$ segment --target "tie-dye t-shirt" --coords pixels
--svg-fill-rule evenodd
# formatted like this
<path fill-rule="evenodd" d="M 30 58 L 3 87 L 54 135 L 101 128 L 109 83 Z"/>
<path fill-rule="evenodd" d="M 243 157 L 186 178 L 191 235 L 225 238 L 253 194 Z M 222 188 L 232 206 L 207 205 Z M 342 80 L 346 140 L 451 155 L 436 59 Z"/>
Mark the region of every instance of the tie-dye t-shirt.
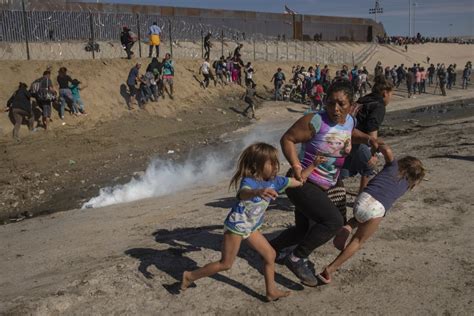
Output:
<path fill-rule="evenodd" d="M 300 161 L 303 168 L 308 167 L 314 160 L 317 155 L 324 156 L 328 158 L 326 162 L 321 164 L 315 168 L 308 178 L 308 180 L 324 189 L 328 189 L 336 184 L 340 171 L 344 163 L 344 159 L 351 152 L 351 137 L 355 122 L 351 115 L 347 115 L 345 123 L 341 125 L 331 122 L 326 112 L 322 111 L 323 112 L 315 113 L 311 123 L 317 132 L 310 141 L 302 144 L 300 155 Z"/>
<path fill-rule="evenodd" d="M 266 200 L 259 197 L 253 197 L 252 199 L 246 200 L 239 200 L 237 204 L 230 211 L 224 223 L 224 227 L 228 230 L 238 235 L 247 236 L 252 232 L 258 229 L 262 225 L 265 211 L 269 205 L 269 201 Z M 262 181 L 251 178 L 243 178 L 241 182 L 239 192 L 243 189 L 258 189 L 271 188 L 275 190 L 276 192 L 281 193 L 289 186 L 289 178 L 285 177 L 277 176 L 273 179 L 268 181 Z"/>

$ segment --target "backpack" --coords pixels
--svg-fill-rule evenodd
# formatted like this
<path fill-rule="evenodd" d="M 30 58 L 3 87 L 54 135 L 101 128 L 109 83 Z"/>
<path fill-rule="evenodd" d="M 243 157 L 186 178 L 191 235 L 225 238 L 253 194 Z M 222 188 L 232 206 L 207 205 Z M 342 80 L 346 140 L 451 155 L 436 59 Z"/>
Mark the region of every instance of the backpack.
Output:
<path fill-rule="evenodd" d="M 37 79 L 31 83 L 29 91 L 32 96 L 35 97 L 36 97 L 41 87 L 41 78 L 40 78 L 38 79 Z"/>
<path fill-rule="evenodd" d="M 217 60 L 215 60 L 212 65 L 212 66 L 215 70 L 217 67 Z"/>
<path fill-rule="evenodd" d="M 51 79 L 46 79 L 45 84 L 46 82 L 46 86 L 43 85 L 44 81 L 41 79 L 38 80 L 39 84 L 39 88 L 37 92 L 35 97 L 40 101 L 53 101 L 55 98 L 54 94 L 49 90 L 48 86 L 49 86 L 48 81 Z"/>
<path fill-rule="evenodd" d="M 139 39 L 138 38 L 137 34 L 131 31 L 129 31 L 128 34 L 129 38 L 131 42 L 135 42 Z"/>

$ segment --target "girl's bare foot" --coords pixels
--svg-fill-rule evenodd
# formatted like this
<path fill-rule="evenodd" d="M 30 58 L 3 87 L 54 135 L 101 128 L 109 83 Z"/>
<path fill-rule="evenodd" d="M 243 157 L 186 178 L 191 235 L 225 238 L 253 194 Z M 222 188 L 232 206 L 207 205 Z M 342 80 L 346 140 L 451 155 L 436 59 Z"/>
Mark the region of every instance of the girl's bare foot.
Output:
<path fill-rule="evenodd" d="M 183 291 L 184 291 L 193 283 L 189 277 L 190 272 L 188 271 L 184 271 L 183 273 L 181 287 L 179 288 Z"/>
<path fill-rule="evenodd" d="M 349 225 L 344 225 L 336 235 L 333 240 L 333 244 L 335 247 L 336 248 L 341 251 L 345 249 L 346 243 L 351 233 L 352 229 Z"/>
<path fill-rule="evenodd" d="M 268 302 L 275 301 L 279 299 L 280 298 L 289 296 L 291 293 L 291 291 L 283 291 L 276 289 L 274 291 L 270 292 L 267 293 L 266 298 Z"/>

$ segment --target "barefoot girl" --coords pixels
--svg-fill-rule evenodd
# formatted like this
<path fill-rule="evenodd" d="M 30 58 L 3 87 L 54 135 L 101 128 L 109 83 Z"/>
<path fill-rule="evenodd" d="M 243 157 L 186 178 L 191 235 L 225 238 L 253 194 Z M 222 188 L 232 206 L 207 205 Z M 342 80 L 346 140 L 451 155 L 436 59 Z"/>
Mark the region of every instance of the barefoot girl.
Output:
<path fill-rule="evenodd" d="M 274 264 L 276 253 L 259 230 L 263 222 L 264 213 L 270 202 L 287 188 L 301 186 L 302 182 L 292 178 L 277 176 L 279 165 L 277 149 L 270 145 L 263 143 L 256 143 L 246 148 L 240 156 L 237 170 L 231 180 L 230 185 L 237 188 L 237 184 L 240 180 L 240 187 L 237 194 L 238 202 L 231 210 L 224 223 L 224 236 L 222 250 L 222 255 L 220 261 L 210 263 L 201 268 L 194 271 L 184 271 L 181 289 L 185 290 L 195 281 L 201 278 L 213 275 L 221 271 L 230 269 L 238 253 L 242 240 L 246 240 L 250 246 L 262 256 L 264 261 L 264 274 L 266 286 L 266 298 L 270 301 L 287 296 L 291 293 L 277 289 L 274 278 Z M 314 168 L 314 166 L 324 162 L 325 158 L 317 157 L 313 163 L 303 171 L 302 177 L 306 178 Z"/>
<path fill-rule="evenodd" d="M 338 268 L 358 251 L 362 245 L 377 229 L 383 218 L 396 200 L 402 196 L 407 191 L 412 189 L 421 182 L 425 174 L 425 170 L 420 160 L 411 156 L 407 156 L 397 160 L 394 159 L 392 151 L 387 145 L 379 143 L 379 149 L 384 156 L 386 164 L 381 172 L 376 175 L 358 197 L 354 206 L 354 218 L 348 221 L 348 225 L 344 226 L 334 239 L 334 245 L 342 251 L 335 260 L 326 267 L 321 274 L 317 276 L 320 281 L 326 284 L 331 282 L 331 276 Z M 351 232 L 355 227 L 357 230 L 346 248 L 345 244 Z"/>

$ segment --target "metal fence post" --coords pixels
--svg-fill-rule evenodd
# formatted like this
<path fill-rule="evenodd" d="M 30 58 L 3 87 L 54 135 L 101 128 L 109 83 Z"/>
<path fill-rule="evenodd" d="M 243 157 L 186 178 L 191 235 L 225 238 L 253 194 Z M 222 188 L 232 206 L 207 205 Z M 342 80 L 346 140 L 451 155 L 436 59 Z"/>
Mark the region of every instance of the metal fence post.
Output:
<path fill-rule="evenodd" d="M 95 59 L 95 39 L 94 34 L 93 17 L 92 12 L 90 12 L 89 16 L 91 39 L 90 41 L 92 42 L 91 49 L 92 54 L 92 58 Z"/>
<path fill-rule="evenodd" d="M 303 48 L 302 49 L 302 60 L 305 61 L 305 43 L 303 40 L 302 45 Z"/>
<path fill-rule="evenodd" d="M 204 33 L 202 29 L 201 30 L 201 48 L 202 58 L 204 58 Z"/>
<path fill-rule="evenodd" d="M 253 38 L 253 58 L 255 62 L 256 60 L 256 47 L 255 38 Z"/>
<path fill-rule="evenodd" d="M 221 30 L 221 56 L 224 56 L 224 30 Z"/>
<path fill-rule="evenodd" d="M 27 59 L 28 60 L 30 60 L 29 41 L 28 40 L 28 26 L 27 17 L 26 13 L 24 0 L 22 0 L 23 21 L 24 34 L 26 47 Z"/>
<path fill-rule="evenodd" d="M 139 50 L 139 56 L 141 59 L 142 55 L 141 40 L 140 23 L 140 18 L 139 14 L 136 15 L 137 31 L 138 38 Z"/>
<path fill-rule="evenodd" d="M 278 62 L 279 58 L 279 49 L 278 40 L 276 43 L 276 59 Z"/>
<path fill-rule="evenodd" d="M 142 57 L 142 44 L 140 32 L 140 14 L 137 13 L 137 26 L 138 44 L 138 57 L 139 55 L 141 59 Z"/>
<path fill-rule="evenodd" d="M 265 60 L 268 61 L 268 43 L 265 39 Z"/>
<path fill-rule="evenodd" d="M 297 42 L 295 39 L 295 60 L 297 60 Z"/>
<path fill-rule="evenodd" d="M 172 34 L 171 19 L 168 19 L 169 25 L 169 35 L 170 49 L 170 53 L 171 57 L 173 57 L 173 53 L 172 40 Z"/>
<path fill-rule="evenodd" d="M 286 45 L 287 43 L 286 48 L 286 60 L 290 59 L 289 58 L 289 43 L 287 40 Z"/>

